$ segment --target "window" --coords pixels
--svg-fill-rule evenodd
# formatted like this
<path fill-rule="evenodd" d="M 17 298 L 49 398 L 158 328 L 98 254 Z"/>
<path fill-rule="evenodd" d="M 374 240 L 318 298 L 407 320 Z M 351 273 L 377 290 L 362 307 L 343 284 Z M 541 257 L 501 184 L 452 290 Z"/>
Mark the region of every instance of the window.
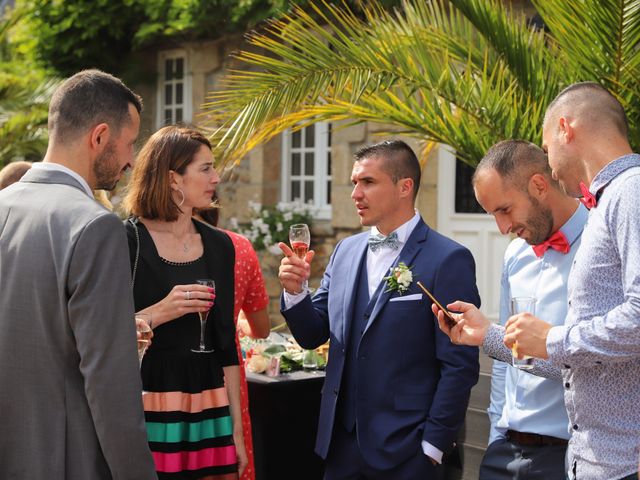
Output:
<path fill-rule="evenodd" d="M 188 75 L 188 66 L 185 51 L 166 51 L 159 54 L 159 62 L 158 101 L 157 126 L 160 127 L 171 124 L 180 123 L 187 123 L 191 121 L 192 96 L 191 94 L 190 75 Z"/>
<path fill-rule="evenodd" d="M 471 179 L 476 169 L 456 158 L 455 189 L 455 213 L 485 213 L 484 209 L 480 206 L 476 199 Z"/>
<path fill-rule="evenodd" d="M 282 201 L 289 202 L 297 200 L 312 203 L 317 210 L 319 218 L 330 219 L 331 210 L 331 124 L 324 122 L 320 122 L 296 131 L 287 130 L 283 134 L 282 189 Z"/>

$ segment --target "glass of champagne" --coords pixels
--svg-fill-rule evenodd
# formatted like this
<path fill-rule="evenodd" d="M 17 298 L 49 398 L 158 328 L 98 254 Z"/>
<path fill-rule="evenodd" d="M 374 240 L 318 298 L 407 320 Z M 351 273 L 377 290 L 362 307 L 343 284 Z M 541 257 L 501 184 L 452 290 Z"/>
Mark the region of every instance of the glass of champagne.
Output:
<path fill-rule="evenodd" d="M 294 252 L 303 261 L 309 249 L 310 243 L 310 231 L 307 224 L 295 224 L 290 226 L 289 237 L 291 247 Z M 303 291 L 307 289 L 309 281 L 305 280 L 302 285 Z"/>
<path fill-rule="evenodd" d="M 152 334 L 151 323 L 151 314 L 147 313 L 135 313 L 136 327 L 136 331 L 141 335 L 137 340 L 138 353 L 140 364 L 149 345 Z"/>
<path fill-rule="evenodd" d="M 208 315 L 210 310 L 203 312 L 198 312 L 200 320 L 200 341 L 199 348 L 190 350 L 193 352 L 198 353 L 210 353 L 214 351 L 213 349 L 207 349 L 205 346 L 205 334 L 206 326 Z M 195 281 L 197 284 L 207 286 L 215 291 L 215 284 L 214 280 L 210 279 L 200 279 Z"/>
<path fill-rule="evenodd" d="M 511 314 L 514 315 L 520 313 L 528 313 L 535 314 L 535 298 L 531 297 L 511 297 Z M 514 367 L 524 370 L 529 370 L 533 369 L 533 358 L 524 354 L 522 358 L 518 358 L 519 356 L 517 348 L 517 341 L 512 348 L 512 356 L 513 358 L 512 363 Z"/>

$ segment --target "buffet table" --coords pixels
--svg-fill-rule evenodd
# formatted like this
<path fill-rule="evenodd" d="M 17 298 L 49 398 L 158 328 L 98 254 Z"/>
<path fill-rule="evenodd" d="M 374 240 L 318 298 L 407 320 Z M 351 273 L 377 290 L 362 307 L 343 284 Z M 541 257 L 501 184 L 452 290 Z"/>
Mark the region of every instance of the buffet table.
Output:
<path fill-rule="evenodd" d="M 303 479 L 307 480 L 322 479 L 323 473 L 323 462 L 314 452 L 321 391 L 324 380 L 324 371 L 308 372 L 299 371 L 273 377 L 247 372 L 247 376 L 255 458 L 256 480 L 272 480 Z"/>

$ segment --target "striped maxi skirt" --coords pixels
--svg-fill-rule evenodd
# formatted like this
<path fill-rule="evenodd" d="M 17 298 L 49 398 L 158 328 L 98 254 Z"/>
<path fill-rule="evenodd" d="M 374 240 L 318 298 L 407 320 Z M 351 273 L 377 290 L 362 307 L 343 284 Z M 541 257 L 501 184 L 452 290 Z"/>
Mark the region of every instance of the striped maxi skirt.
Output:
<path fill-rule="evenodd" d="M 236 451 L 233 442 L 233 428 L 222 368 L 215 361 L 214 356 L 205 354 L 169 355 L 165 352 L 147 352 L 142 367 L 144 412 L 149 443 L 159 480 L 194 479 L 209 479 L 226 480 L 237 479 L 237 466 Z"/>

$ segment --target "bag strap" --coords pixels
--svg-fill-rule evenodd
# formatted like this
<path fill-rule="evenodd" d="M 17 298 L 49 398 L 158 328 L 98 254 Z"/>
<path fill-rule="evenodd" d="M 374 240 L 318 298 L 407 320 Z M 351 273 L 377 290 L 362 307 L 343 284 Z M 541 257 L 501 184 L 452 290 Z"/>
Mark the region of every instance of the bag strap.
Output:
<path fill-rule="evenodd" d="M 140 248 L 140 241 L 138 229 L 136 223 L 137 219 L 129 218 L 128 221 L 130 222 L 134 229 L 136 240 L 136 252 L 134 264 L 132 273 L 131 288 L 133 288 L 135 281 L 139 258 Z"/>

